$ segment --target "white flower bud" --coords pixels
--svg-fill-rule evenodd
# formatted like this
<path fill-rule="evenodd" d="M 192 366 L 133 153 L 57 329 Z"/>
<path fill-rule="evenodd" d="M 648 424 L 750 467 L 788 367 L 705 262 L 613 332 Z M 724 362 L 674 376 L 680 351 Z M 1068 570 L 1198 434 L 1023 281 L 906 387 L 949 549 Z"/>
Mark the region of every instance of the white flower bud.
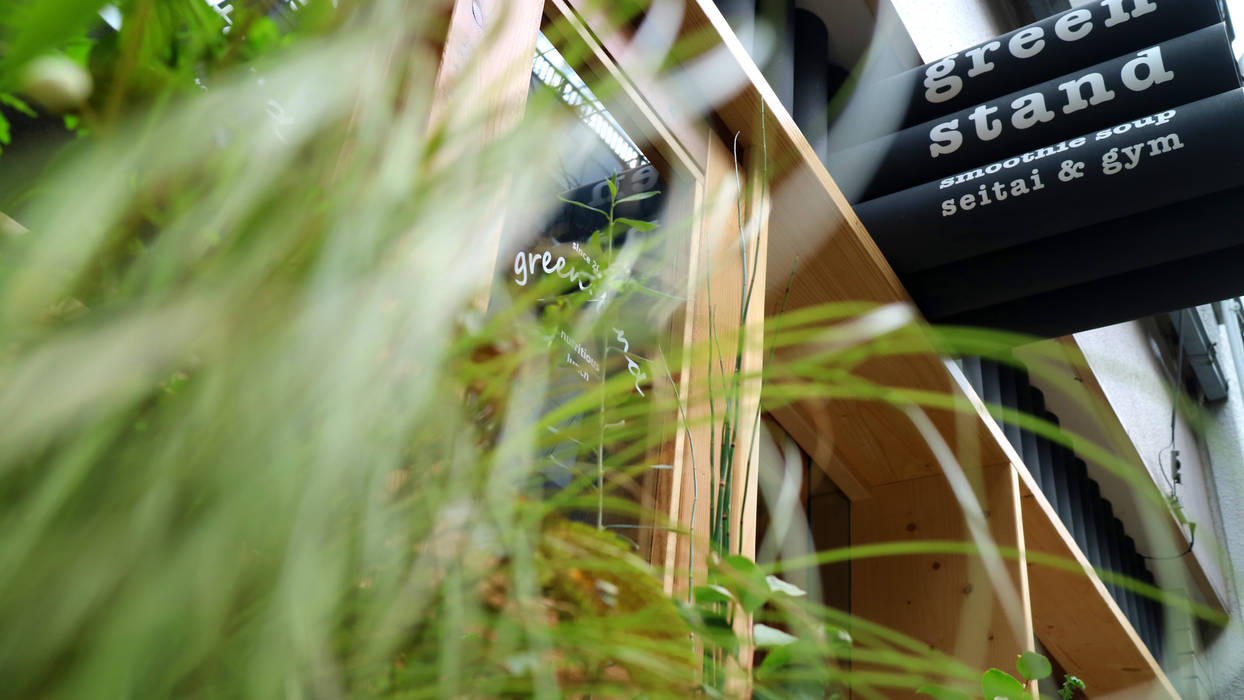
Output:
<path fill-rule="evenodd" d="M 66 57 L 57 55 L 49 55 L 35 59 L 28 64 L 22 76 L 22 93 L 51 113 L 60 113 L 81 104 L 90 95 L 92 88 L 92 77 L 81 65 Z"/>

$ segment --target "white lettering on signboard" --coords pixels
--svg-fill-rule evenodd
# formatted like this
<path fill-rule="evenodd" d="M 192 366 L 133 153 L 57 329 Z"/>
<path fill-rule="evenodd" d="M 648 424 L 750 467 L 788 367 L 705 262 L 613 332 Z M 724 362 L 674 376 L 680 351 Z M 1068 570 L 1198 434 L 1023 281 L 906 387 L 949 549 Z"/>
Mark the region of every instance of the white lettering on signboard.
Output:
<path fill-rule="evenodd" d="M 925 70 L 925 100 L 934 105 L 951 100 L 961 93 L 966 83 L 956 70 L 959 54 L 953 54 L 927 66 Z M 1054 24 L 1054 37 L 1067 45 L 1087 38 L 1096 30 L 1091 11 L 1082 8 L 1070 12 L 1060 17 Z M 1112 28 L 1157 10 L 1157 0 L 1101 0 L 1100 4 L 1109 10 L 1109 17 L 1102 22 L 1103 28 Z M 1007 41 L 1006 50 L 1014 57 L 1021 60 L 1033 58 L 1042 53 L 1048 46 L 1046 30 L 1040 26 L 1031 26 L 1018 31 Z M 963 52 L 964 58 L 971 62 L 966 76 L 969 80 L 994 70 L 995 65 L 987 59 L 988 52 L 1001 50 L 1001 42 L 995 40 Z M 1126 9 L 1130 1 L 1131 10 Z"/>
<path fill-rule="evenodd" d="M 529 279 L 529 275 L 537 271 L 537 261 L 544 274 L 559 273 L 566 265 L 565 257 L 557 256 L 555 263 L 553 257 L 549 251 L 545 251 L 541 254 L 533 253 L 525 253 L 520 251 L 516 256 L 514 264 L 515 281 L 518 286 L 525 286 Z"/>
<path fill-rule="evenodd" d="M 949 217 L 980 208 L 991 207 L 1045 189 L 1047 185 L 1039 167 L 1033 167 L 1027 175 L 1012 174 L 1003 179 L 977 185 L 977 191 L 949 197 L 940 203 L 942 217 Z M 1155 138 L 1142 139 L 1129 145 L 1110 149 L 1101 157 L 1101 175 L 1110 176 L 1143 167 L 1147 161 L 1184 148 L 1184 143 L 1179 133 L 1171 132 Z M 1027 164 L 1041 163 L 1056 156 L 1072 154 L 1090 142 L 1088 137 L 1080 137 L 982 167 L 942 180 L 938 189 L 946 189 L 965 184 Z M 1114 138 L 1134 131 L 1163 126 L 1176 116 L 1177 110 L 1171 109 L 1160 113 L 1100 131 L 1093 138 L 1094 143 Z M 1072 158 L 1054 160 L 1046 174 L 1057 176 L 1058 187 L 1069 186 L 1089 176 L 1086 163 Z"/>
<path fill-rule="evenodd" d="M 1156 46 L 1140 52 L 1121 67 L 1119 79 L 1123 86 L 1134 92 L 1143 92 L 1155 86 L 1175 79 L 1175 73 L 1165 68 L 1161 48 Z M 1057 85 L 1064 98 L 1062 113 L 1071 114 L 1114 100 L 1117 94 L 1108 87 L 1105 76 L 1098 72 L 1091 72 Z M 1057 114 L 1047 106 L 1045 94 L 1033 91 L 1011 102 L 1010 107 L 1013 111 L 1007 122 L 1018 131 L 1031 128 L 1037 124 L 1051 121 Z M 963 146 L 965 139 L 964 131 L 960 131 L 960 120 L 956 118 L 936 125 L 930 131 L 930 156 L 934 158 L 956 152 Z M 982 142 L 995 140 L 1004 132 L 1003 121 L 991 117 L 1000 107 L 983 104 L 976 107 L 968 117 L 974 128 L 966 130 Z"/>
<path fill-rule="evenodd" d="M 617 340 L 623 344 L 623 352 L 628 364 L 628 370 L 635 379 L 634 388 L 641 397 L 646 396 L 639 384 L 648 377 L 634 360 L 629 352 L 629 342 L 626 338 L 624 333 L 621 329 L 613 328 L 616 334 Z"/>

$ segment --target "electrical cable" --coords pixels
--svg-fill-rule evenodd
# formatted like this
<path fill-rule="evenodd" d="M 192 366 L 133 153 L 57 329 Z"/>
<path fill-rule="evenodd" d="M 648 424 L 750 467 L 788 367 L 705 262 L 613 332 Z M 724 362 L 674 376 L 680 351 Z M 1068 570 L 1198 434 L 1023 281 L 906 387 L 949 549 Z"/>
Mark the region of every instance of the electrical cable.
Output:
<path fill-rule="evenodd" d="M 1170 439 L 1168 445 L 1159 451 L 1157 457 L 1159 470 L 1170 489 L 1170 501 L 1172 506 L 1179 511 L 1178 486 L 1181 480 L 1179 474 L 1180 467 L 1178 456 L 1179 452 L 1175 448 L 1178 402 L 1183 389 L 1182 376 L 1184 343 L 1183 338 L 1184 317 L 1188 310 L 1179 310 L 1178 315 L 1178 322 L 1176 330 L 1176 340 L 1178 347 L 1176 369 L 1176 380 L 1173 392 L 1170 425 Z M 1192 552 L 1195 544 L 1195 523 L 1189 523 L 1189 545 L 1181 554 L 1163 557 L 1140 555 L 1145 560 L 1156 561 L 1180 559 Z M 1171 455 L 1171 467 L 1169 476 L 1163 461 L 1163 453 L 1169 451 Z"/>
<path fill-rule="evenodd" d="M 1195 544 L 1195 526 L 1190 527 L 1190 540 L 1187 548 L 1182 553 L 1175 555 L 1161 557 L 1157 557 L 1140 554 L 1143 559 L 1151 561 L 1160 561 L 1180 559 L 1191 553 Z"/>
<path fill-rule="evenodd" d="M 1178 347 L 1176 369 L 1176 380 L 1172 397 L 1172 403 L 1170 425 L 1170 439 L 1167 446 L 1161 449 L 1157 455 L 1159 470 L 1171 490 L 1171 498 L 1177 500 L 1177 495 L 1179 479 L 1178 452 L 1175 448 L 1178 400 L 1182 389 L 1183 349 L 1184 351 L 1183 334 L 1184 317 L 1187 310 L 1179 310 L 1178 315 L 1178 324 L 1176 330 L 1176 342 Z M 1171 469 L 1169 475 L 1163 462 L 1163 452 L 1172 452 Z"/>

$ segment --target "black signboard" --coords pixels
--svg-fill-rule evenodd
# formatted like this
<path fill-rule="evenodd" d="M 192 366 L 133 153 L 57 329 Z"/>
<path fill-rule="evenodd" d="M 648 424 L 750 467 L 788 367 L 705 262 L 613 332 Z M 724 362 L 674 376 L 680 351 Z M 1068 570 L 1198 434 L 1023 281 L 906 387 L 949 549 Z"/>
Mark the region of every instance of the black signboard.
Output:
<path fill-rule="evenodd" d="M 1217 0 L 1107 0 L 1084 7 L 1073 9 L 877 83 L 860 87 L 855 99 L 901 112 L 898 129 L 915 125 L 1082 68 L 1221 22 L 1223 17 Z M 858 142 L 884 135 L 876 132 L 859 131 L 853 135 Z"/>
<path fill-rule="evenodd" d="M 831 155 L 826 164 L 845 195 L 853 202 L 871 199 L 998 159 L 1125 120 L 1131 116 L 1155 112 L 1238 87 L 1239 80 L 1225 26 L 1219 24 L 1031 86 L 965 110 L 948 113 L 927 122 Z"/>
<path fill-rule="evenodd" d="M 907 289 L 928 319 L 938 320 L 994 304 L 1000 304 L 1207 253 L 1227 249 L 1244 242 L 1239 226 L 1244 210 L 1244 187 L 1238 187 L 1105 222 L 991 253 L 904 275 L 903 280 Z M 1169 278 L 1154 282 L 1159 286 L 1172 284 Z"/>
<path fill-rule="evenodd" d="M 825 162 L 859 217 L 928 319 L 942 323 L 985 326 L 1046 336 L 1060 335 L 1244 293 L 1244 240 L 1235 232 L 1244 207 L 1244 93 L 1222 10 L 1216 0 L 1100 0 L 858 91 L 856 99 L 873 99 L 883 111 L 901 94 L 899 129 L 830 155 Z"/>
<path fill-rule="evenodd" d="M 1016 300 L 937 319 L 937 323 L 987 327 L 1046 337 L 1056 337 L 1083 330 L 1127 321 L 1161 312 L 1190 307 L 1239 295 L 1244 289 L 1244 244 L 1234 247 L 1173 261 Z M 1192 230 L 1173 230 L 1170 235 L 1192 235 Z"/>
<path fill-rule="evenodd" d="M 999 161 L 971 171 L 858 205 L 856 212 L 898 273 L 909 273 L 960 260 L 1244 184 L 1244 92 L 1237 88 L 1213 97 L 1169 109 Z"/>

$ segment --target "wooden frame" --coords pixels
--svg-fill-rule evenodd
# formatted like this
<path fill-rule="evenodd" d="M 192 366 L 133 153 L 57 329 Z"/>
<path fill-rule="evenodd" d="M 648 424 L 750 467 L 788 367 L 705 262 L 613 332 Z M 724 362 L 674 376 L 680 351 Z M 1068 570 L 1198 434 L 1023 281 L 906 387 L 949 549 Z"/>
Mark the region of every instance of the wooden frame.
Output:
<path fill-rule="evenodd" d="M 671 473 L 656 487 L 651 506 L 670 521 L 690 531 L 686 536 L 655 529 L 648 558 L 664 569 L 667 591 L 687 588 L 692 578 L 701 580 L 706 567 L 710 526 L 707 494 L 713 481 L 710 462 L 715 449 L 711 439 L 721 426 L 711 426 L 712 413 L 705 388 L 709 382 L 722 382 L 720 374 L 706 370 L 713 345 L 734 348 L 741 332 L 745 338 L 741 370 L 744 376 L 758 376 L 762 359 L 759 328 L 764 312 L 765 229 L 763 225 L 767 202 L 763 188 L 749 186 L 764 169 L 752 152 L 742 153 L 740 160 L 708 119 L 679 112 L 676 104 L 638 54 L 628 49 L 629 38 L 620 31 L 601 34 L 588 27 L 610 27 L 600 4 L 573 0 L 550 0 L 548 7 L 588 49 L 594 70 L 616 84 L 627 107 L 615 111 L 620 121 L 648 139 L 668 167 L 687 179 L 694 218 L 689 227 L 689 247 L 685 262 L 687 307 L 680 324 L 681 365 L 673 369 L 685 415 L 670 446 Z M 759 383 L 750 379 L 742 384 L 737 421 L 740 425 L 735 473 L 741 475 L 729 497 L 735 513 L 731 527 L 731 551 L 753 555 L 757 476 L 745 464 L 758 435 Z M 739 290 L 754 280 L 746 323 L 739 323 L 743 304 Z M 739 253 L 740 236 L 745 237 L 749 260 L 746 271 Z"/>

